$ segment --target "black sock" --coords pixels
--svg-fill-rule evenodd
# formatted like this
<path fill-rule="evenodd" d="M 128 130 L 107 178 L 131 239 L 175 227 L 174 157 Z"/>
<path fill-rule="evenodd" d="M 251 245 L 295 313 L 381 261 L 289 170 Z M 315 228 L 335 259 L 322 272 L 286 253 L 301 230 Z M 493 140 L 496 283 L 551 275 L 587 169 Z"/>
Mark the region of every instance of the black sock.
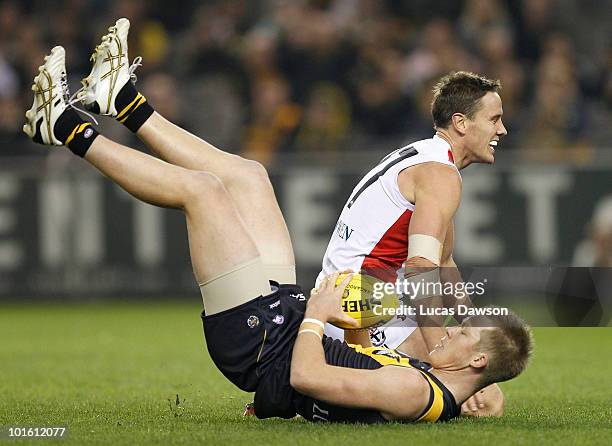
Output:
<path fill-rule="evenodd" d="M 115 100 L 115 107 L 118 112 L 116 119 L 123 124 L 130 130 L 135 133 L 153 113 L 153 109 L 142 94 L 136 90 L 132 82 L 128 81 L 119 92 Z"/>
<path fill-rule="evenodd" d="M 83 120 L 74 109 L 67 108 L 60 116 L 57 120 L 54 127 L 54 133 L 58 139 L 64 143 L 74 154 L 83 157 L 95 139 L 99 134 L 89 122 Z"/>

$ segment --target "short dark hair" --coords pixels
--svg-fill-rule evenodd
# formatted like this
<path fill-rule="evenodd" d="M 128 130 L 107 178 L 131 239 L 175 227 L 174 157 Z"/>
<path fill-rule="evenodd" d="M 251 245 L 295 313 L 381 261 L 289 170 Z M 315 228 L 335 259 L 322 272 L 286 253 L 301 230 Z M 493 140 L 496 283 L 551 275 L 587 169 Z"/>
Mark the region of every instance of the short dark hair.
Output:
<path fill-rule="evenodd" d="M 432 90 L 434 94 L 431 109 L 434 124 L 434 128 L 448 128 L 453 114 L 458 113 L 464 114 L 471 119 L 478 109 L 478 101 L 488 92 L 496 92 L 501 89 L 501 84 L 499 80 L 492 80 L 480 75 L 470 72 L 460 71 L 458 72 L 453 72 L 441 78 Z"/>

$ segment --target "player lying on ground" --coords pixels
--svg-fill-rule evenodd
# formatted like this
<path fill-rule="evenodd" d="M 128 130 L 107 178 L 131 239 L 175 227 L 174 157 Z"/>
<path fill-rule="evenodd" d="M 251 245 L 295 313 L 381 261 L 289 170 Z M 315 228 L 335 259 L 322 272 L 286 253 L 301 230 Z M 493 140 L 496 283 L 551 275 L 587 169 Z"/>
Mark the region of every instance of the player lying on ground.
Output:
<path fill-rule="evenodd" d="M 259 417 L 292 417 L 298 414 L 309 420 L 364 422 L 447 420 L 459 414 L 459 404 L 485 385 L 515 377 L 525 368 L 531 350 L 530 331 L 516 316 L 492 320 L 473 320 L 449 331 L 435 355 L 438 369 L 387 349 L 361 348 L 322 337 L 324 322 L 353 321 L 339 309 L 343 286 L 336 287 L 334 276 L 313 293 L 308 303 L 293 278 L 294 258 L 288 232 L 265 170 L 258 164 L 221 151 L 161 118 L 131 84 L 127 60 L 127 34 L 130 22 L 121 18 L 96 49 L 93 69 L 78 97 L 95 112 L 115 117 L 141 138 L 164 161 L 116 143 L 99 134 L 69 106 L 63 48 L 55 46 L 34 80 L 34 104 L 26 114 L 25 132 L 36 142 L 67 147 L 138 199 L 159 206 L 182 210 L 186 218 L 191 258 L 195 276 L 202 290 L 204 332 L 211 357 L 224 376 L 244 391 L 255 392 L 255 414 Z"/>

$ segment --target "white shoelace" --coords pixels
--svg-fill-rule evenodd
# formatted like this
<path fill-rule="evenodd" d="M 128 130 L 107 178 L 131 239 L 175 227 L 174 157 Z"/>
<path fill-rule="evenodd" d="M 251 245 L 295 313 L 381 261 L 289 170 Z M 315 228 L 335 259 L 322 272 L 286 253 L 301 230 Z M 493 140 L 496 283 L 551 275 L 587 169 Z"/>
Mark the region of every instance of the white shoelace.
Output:
<path fill-rule="evenodd" d="M 79 107 L 76 107 L 75 104 L 82 103 L 82 97 L 81 93 L 85 92 L 87 88 L 86 86 L 82 86 L 66 100 L 68 106 L 90 118 L 98 126 L 98 122 L 94 115 Z M 132 62 L 128 69 L 128 72 L 130 77 L 130 81 L 134 83 L 138 80 L 135 71 L 138 67 L 142 66 L 142 56 L 137 56 Z M 69 88 L 65 76 L 60 79 L 61 86 L 65 94 L 65 98 L 67 98 L 69 94 Z"/>
<path fill-rule="evenodd" d="M 99 124 L 97 120 L 94 115 L 79 107 L 75 106 L 75 104 L 80 103 L 81 103 L 81 101 L 78 97 L 79 92 L 80 94 L 81 89 L 80 89 L 72 95 L 67 103 L 67 105 L 76 111 L 81 113 L 85 115 L 90 119 L 97 125 Z"/>
<path fill-rule="evenodd" d="M 137 79 L 137 77 L 135 73 L 135 71 L 138 67 L 142 66 L 142 57 L 140 56 L 136 56 L 138 57 L 135 57 L 128 69 L 130 80 L 134 83 L 136 83 Z"/>
<path fill-rule="evenodd" d="M 98 120 L 90 113 L 80 108 L 75 106 L 75 104 L 80 103 L 80 99 L 78 97 L 79 93 L 83 90 L 84 87 L 78 90 L 71 96 L 67 80 L 65 73 L 60 77 L 60 87 L 62 91 L 63 96 L 67 106 L 85 115 L 90 119 L 98 126 Z"/>

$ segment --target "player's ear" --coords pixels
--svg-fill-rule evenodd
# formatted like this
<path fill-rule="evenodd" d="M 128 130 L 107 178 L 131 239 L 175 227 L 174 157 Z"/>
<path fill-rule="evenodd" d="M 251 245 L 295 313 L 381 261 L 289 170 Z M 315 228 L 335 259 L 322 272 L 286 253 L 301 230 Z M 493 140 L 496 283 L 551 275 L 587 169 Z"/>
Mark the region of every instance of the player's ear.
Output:
<path fill-rule="evenodd" d="M 471 366 L 478 369 L 486 367 L 488 363 L 488 356 L 486 353 L 478 352 L 473 356 L 471 361 L 470 362 L 470 366 Z"/>
<path fill-rule="evenodd" d="M 455 130 L 456 131 L 463 136 L 466 132 L 467 128 L 467 120 L 465 115 L 461 113 L 454 113 L 451 118 L 451 124 Z"/>

